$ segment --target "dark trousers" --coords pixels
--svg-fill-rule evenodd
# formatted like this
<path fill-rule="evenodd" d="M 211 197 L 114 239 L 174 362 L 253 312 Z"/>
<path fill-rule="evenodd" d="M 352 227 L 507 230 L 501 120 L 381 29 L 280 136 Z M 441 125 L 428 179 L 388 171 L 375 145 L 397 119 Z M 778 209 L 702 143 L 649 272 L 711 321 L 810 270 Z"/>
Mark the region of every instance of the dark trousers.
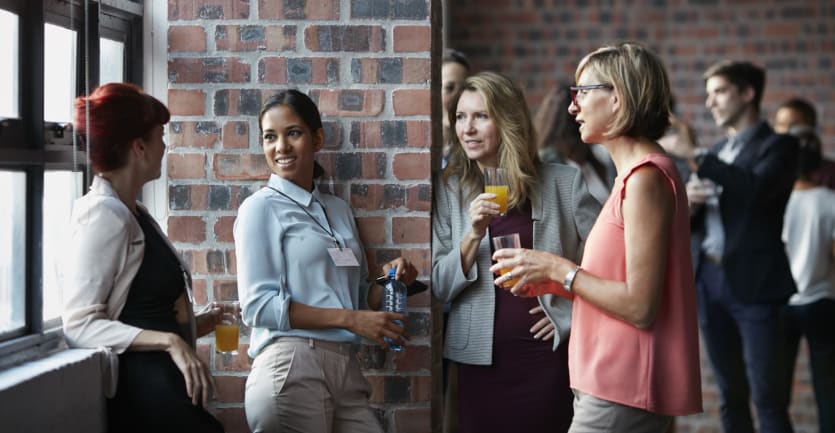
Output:
<path fill-rule="evenodd" d="M 790 367 L 788 381 L 792 383 L 795 362 L 801 336 L 805 336 L 808 343 L 813 386 L 818 412 L 820 432 L 835 432 L 835 299 L 823 299 L 806 305 L 790 306 L 785 306 L 786 326 L 786 346 L 787 362 Z"/>
<path fill-rule="evenodd" d="M 697 276 L 697 287 L 699 307 L 699 320 L 702 333 L 720 393 L 720 410 L 724 431 L 728 433 L 755 433 L 749 407 L 749 398 L 753 398 L 759 422 L 759 431 L 763 433 L 784 433 L 793 431 L 788 414 L 788 385 L 784 348 L 782 304 L 742 304 L 734 298 L 726 280 L 722 267 L 707 260 L 701 260 Z"/>

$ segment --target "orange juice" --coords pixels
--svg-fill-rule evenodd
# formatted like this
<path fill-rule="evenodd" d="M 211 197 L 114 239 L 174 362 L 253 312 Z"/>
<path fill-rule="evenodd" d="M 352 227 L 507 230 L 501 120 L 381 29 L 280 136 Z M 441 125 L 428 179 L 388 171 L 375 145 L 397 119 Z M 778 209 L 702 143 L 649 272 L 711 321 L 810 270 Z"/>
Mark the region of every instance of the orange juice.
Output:
<path fill-rule="evenodd" d="M 508 289 L 512 288 L 519 280 L 519 278 L 513 278 L 509 280 L 502 284 L 502 287 Z M 504 275 L 512 271 L 512 268 L 502 268 L 500 272 L 502 273 L 499 275 Z"/>
<path fill-rule="evenodd" d="M 496 195 L 496 199 L 491 200 L 500 205 L 499 213 L 503 215 L 507 212 L 508 192 L 508 185 L 486 185 L 484 193 L 491 193 Z"/>
<path fill-rule="evenodd" d="M 215 327 L 216 351 L 219 352 L 237 352 L 238 346 L 239 326 L 236 324 L 217 324 Z"/>

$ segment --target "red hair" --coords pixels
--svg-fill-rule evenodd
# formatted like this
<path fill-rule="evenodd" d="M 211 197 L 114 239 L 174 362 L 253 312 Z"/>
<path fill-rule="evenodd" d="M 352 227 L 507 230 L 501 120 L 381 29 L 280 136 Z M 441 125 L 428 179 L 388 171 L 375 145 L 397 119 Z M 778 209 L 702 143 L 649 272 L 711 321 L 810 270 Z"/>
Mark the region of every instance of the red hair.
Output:
<path fill-rule="evenodd" d="M 131 141 L 137 138 L 149 139 L 149 134 L 154 127 L 167 124 L 170 119 L 170 112 L 159 100 L 143 92 L 140 87 L 129 83 L 108 83 L 97 88 L 88 96 L 75 98 L 75 126 L 82 139 L 87 145 L 93 170 L 98 173 L 118 169 L 125 165 Z"/>

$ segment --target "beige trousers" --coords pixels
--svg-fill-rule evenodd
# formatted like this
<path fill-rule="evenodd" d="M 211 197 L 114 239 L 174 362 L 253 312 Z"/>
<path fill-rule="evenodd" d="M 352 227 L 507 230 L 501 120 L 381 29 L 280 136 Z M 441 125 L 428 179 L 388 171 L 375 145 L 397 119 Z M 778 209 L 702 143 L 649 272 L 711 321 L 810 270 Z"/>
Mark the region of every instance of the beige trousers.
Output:
<path fill-rule="evenodd" d="M 290 432 L 307 433 L 382 433 L 382 428 L 369 403 L 371 388 L 360 369 L 355 351 L 350 343 L 337 343 L 298 337 L 282 337 L 267 347 L 256 357 L 246 383 L 245 398 L 245 408 L 248 425 L 253 432 L 278 433 Z"/>
<path fill-rule="evenodd" d="M 660 415 L 643 410 L 600 399 L 573 389 L 575 396 L 574 405 L 574 415 L 568 433 L 665 433 L 673 418 L 669 416 Z"/>

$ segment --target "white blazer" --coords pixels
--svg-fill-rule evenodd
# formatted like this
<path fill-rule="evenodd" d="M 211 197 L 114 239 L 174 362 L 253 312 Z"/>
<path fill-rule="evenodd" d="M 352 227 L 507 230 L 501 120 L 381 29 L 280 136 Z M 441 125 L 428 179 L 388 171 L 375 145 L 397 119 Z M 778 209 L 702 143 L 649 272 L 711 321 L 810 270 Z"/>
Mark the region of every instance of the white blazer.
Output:
<path fill-rule="evenodd" d="M 125 305 L 130 287 L 143 259 L 145 242 L 144 235 L 138 222 L 129 209 L 119 198 L 109 181 L 97 176 L 87 194 L 75 201 L 71 218 L 71 235 L 61 278 L 64 308 L 62 313 L 64 336 L 69 346 L 79 348 L 107 348 L 111 367 L 117 367 L 117 355 L 125 351 L 142 329 L 120 322 L 118 318 Z M 195 347 L 196 323 L 192 308 L 191 279 L 187 267 L 154 220 L 153 225 L 177 256 L 186 275 L 186 301 L 190 333 L 185 340 Z M 118 368 L 112 368 L 106 374 L 105 386 L 115 392 Z M 141 204 L 136 203 L 142 212 L 148 212 Z"/>

